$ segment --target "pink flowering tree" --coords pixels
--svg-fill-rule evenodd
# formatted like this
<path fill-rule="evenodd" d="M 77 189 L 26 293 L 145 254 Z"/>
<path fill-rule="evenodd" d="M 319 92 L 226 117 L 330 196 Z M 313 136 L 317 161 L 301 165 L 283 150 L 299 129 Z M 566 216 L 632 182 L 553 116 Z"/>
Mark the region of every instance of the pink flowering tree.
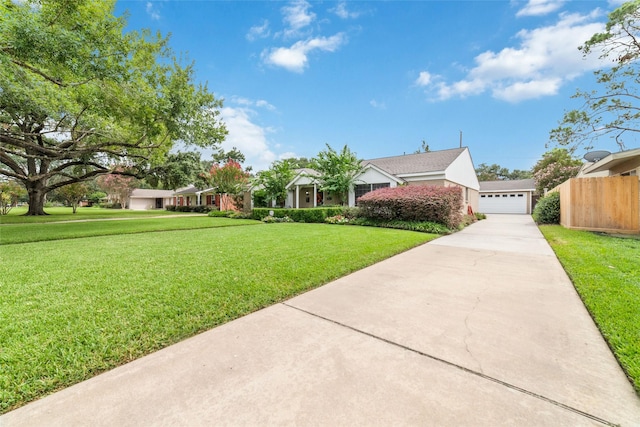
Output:
<path fill-rule="evenodd" d="M 131 176 L 117 174 L 101 175 L 97 180 L 98 186 L 109 195 L 109 198 L 115 203 L 119 203 L 123 209 L 124 208 L 129 197 L 138 184 L 138 180 Z"/>
<path fill-rule="evenodd" d="M 550 190 L 569 179 L 575 177 L 582 166 L 582 161 L 573 157 L 569 151 L 563 148 L 555 148 L 550 151 L 543 154 L 543 156 L 532 169 L 536 186 L 536 190 L 539 194 L 543 194 L 545 188 Z"/>
<path fill-rule="evenodd" d="M 214 188 L 216 193 L 221 195 L 220 199 L 221 201 L 220 210 L 233 210 L 240 200 L 249 180 L 249 173 L 243 170 L 241 164 L 232 159 L 228 159 L 223 165 L 215 164 L 211 167 L 209 171 L 201 175 L 201 181 L 206 187 Z"/>

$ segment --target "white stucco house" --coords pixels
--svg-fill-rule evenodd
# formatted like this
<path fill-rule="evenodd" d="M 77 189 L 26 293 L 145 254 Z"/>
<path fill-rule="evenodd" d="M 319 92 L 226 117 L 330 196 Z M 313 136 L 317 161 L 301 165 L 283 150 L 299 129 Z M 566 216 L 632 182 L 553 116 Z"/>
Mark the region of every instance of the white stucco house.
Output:
<path fill-rule="evenodd" d="M 128 208 L 132 210 L 164 209 L 166 206 L 174 204 L 174 190 L 134 189 L 129 198 Z"/>
<path fill-rule="evenodd" d="M 355 185 L 350 189 L 346 203 L 350 206 L 356 206 L 358 198 L 370 191 L 387 187 L 395 187 L 399 185 L 420 185 L 455 186 L 462 188 L 464 204 L 463 208 L 465 213 L 470 209 L 474 212 L 478 210 L 479 194 L 480 187 L 470 153 L 467 147 L 374 159 L 363 161 L 364 170 L 356 179 Z M 343 202 L 339 196 L 319 191 L 319 184 L 316 179 L 318 173 L 311 169 L 301 169 L 287 187 L 288 192 L 287 207 L 296 208 L 306 208 L 324 205 L 337 205 Z"/>

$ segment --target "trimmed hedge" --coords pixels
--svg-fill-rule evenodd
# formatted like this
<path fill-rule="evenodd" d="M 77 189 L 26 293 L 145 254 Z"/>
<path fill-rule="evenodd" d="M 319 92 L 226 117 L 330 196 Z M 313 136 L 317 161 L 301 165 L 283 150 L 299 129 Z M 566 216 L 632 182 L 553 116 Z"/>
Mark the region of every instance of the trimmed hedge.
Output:
<path fill-rule="evenodd" d="M 266 208 L 254 208 L 252 214 L 252 219 L 261 220 L 269 216 L 271 210 L 273 213 L 273 217 L 280 218 L 288 217 L 296 222 L 315 223 L 324 223 L 325 218 L 343 214 L 345 208 L 341 207 L 320 207 L 318 208 L 290 209 Z"/>
<path fill-rule="evenodd" d="M 538 200 L 532 215 L 535 222 L 539 224 L 560 224 L 560 196 L 559 192 L 553 192 Z"/>
<path fill-rule="evenodd" d="M 164 209 L 168 211 L 183 212 L 208 213 L 213 210 L 212 207 L 200 205 L 198 206 L 183 206 L 167 205 Z"/>
<path fill-rule="evenodd" d="M 462 221 L 462 189 L 458 187 L 424 186 L 402 186 L 391 188 L 383 188 L 365 194 L 357 200 L 361 216 L 374 220 L 385 221 L 433 222 L 442 224 L 451 229 L 455 229 Z"/>

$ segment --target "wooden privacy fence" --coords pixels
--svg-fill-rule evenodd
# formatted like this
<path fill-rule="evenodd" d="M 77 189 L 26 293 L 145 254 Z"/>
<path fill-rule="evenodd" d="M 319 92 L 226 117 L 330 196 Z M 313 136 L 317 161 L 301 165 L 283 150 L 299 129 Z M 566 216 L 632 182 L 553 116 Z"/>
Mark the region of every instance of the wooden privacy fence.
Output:
<path fill-rule="evenodd" d="M 552 190 L 560 192 L 561 213 L 561 225 L 568 228 L 630 234 L 640 233 L 640 197 L 639 180 L 637 176 L 616 176 L 612 177 L 582 178 L 572 178 Z"/>

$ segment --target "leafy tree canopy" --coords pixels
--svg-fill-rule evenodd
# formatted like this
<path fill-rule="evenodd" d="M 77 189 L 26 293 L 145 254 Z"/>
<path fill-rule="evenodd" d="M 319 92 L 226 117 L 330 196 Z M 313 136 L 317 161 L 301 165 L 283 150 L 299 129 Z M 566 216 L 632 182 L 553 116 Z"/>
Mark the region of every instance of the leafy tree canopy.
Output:
<path fill-rule="evenodd" d="M 165 189 L 169 189 L 173 190 L 193 184 L 204 171 L 199 152 L 180 152 L 176 153 L 171 153 L 167 155 L 166 160 L 162 165 L 157 166 L 152 169 L 146 179 L 153 187 L 161 186 Z"/>
<path fill-rule="evenodd" d="M 254 182 L 258 185 L 262 186 L 264 192 L 264 196 L 269 201 L 275 200 L 278 205 L 283 206 L 287 195 L 286 185 L 294 178 L 295 172 L 294 168 L 296 160 L 292 159 L 286 159 L 273 162 L 268 170 L 259 172 Z"/>
<path fill-rule="evenodd" d="M 13 180 L 0 180 L 0 215 L 4 215 L 8 214 L 11 209 L 15 206 L 18 201 L 26 192 L 23 186 Z"/>
<path fill-rule="evenodd" d="M 85 181 L 99 175 L 119 173 L 141 176 L 149 167 L 163 163 L 175 141 L 206 148 L 215 147 L 225 138 L 226 130 L 218 117 L 221 104 L 204 86 L 194 84 L 194 66 L 182 66 L 168 46 L 168 39 L 148 31 L 124 33 L 125 18 L 113 16 L 115 0 L 81 0 L 67 1 L 45 0 L 0 1 L 0 134 L 0 174 L 22 182 L 29 194 L 29 215 L 45 214 L 42 204 L 48 192 L 72 183 Z M 116 169 L 117 164 L 127 168 Z"/>
<path fill-rule="evenodd" d="M 599 138 L 606 136 L 614 138 L 622 151 L 626 148 L 623 139 L 624 134 L 640 132 L 640 84 L 639 64 L 637 60 L 640 55 L 640 0 L 634 0 L 623 4 L 611 13 L 604 32 L 595 34 L 579 48 L 585 56 L 598 53 L 601 59 L 609 61 L 611 66 L 594 72 L 597 82 L 601 85 L 599 90 L 585 92 L 578 90 L 573 97 L 584 99 L 582 108 L 566 112 L 559 126 L 550 132 L 550 141 L 562 146 L 567 146 L 572 151 L 581 146 L 588 150 L 592 148 Z"/>
<path fill-rule="evenodd" d="M 85 183 L 81 182 L 76 182 L 71 184 L 66 185 L 56 190 L 59 195 L 63 198 L 68 205 L 72 207 L 73 214 L 75 214 L 77 210 L 78 204 L 87 196 L 89 188 Z"/>
<path fill-rule="evenodd" d="M 482 162 L 476 169 L 476 173 L 479 181 L 511 180 L 527 179 L 532 177 L 532 173 L 529 171 L 515 169 L 512 171 L 497 164 L 488 165 Z"/>
<path fill-rule="evenodd" d="M 532 170 L 536 185 L 536 190 L 539 194 L 543 194 L 545 189 L 551 190 L 568 179 L 576 176 L 582 166 L 582 161 L 573 157 L 567 149 L 559 148 L 555 148 L 545 153 L 544 153 L 541 159 L 534 166 Z"/>
<path fill-rule="evenodd" d="M 320 190 L 329 192 L 341 196 L 343 204 L 347 201 L 349 189 L 356 183 L 358 175 L 363 171 L 362 160 L 345 145 L 339 153 L 327 144 L 326 149 L 320 152 L 314 160 L 312 166 L 320 175 L 316 178 L 320 184 Z"/>

